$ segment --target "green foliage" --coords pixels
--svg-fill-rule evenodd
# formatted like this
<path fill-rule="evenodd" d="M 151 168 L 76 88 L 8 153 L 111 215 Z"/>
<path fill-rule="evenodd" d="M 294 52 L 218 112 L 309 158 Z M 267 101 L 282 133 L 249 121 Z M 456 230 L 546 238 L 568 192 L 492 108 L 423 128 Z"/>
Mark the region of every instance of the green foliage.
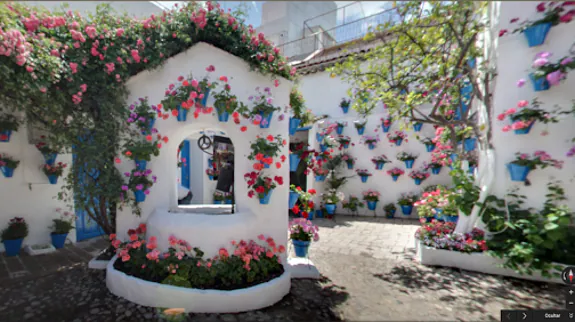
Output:
<path fill-rule="evenodd" d="M 548 184 L 548 191 L 542 211 L 522 208 L 526 197 L 512 193 L 506 195 L 511 200 L 503 200 L 491 195 L 486 200 L 483 207 L 483 220 L 494 234 L 488 242 L 491 255 L 505 259 L 504 267 L 510 268 L 521 274 L 531 275 L 536 271 L 540 271 L 543 276 L 557 276 L 563 268 L 552 263 L 575 265 L 575 232 L 571 229 L 573 214 L 570 209 L 562 203 L 566 200 L 563 188 L 558 183 L 552 182 Z"/>
<path fill-rule="evenodd" d="M 28 229 L 28 225 L 24 219 L 20 217 L 15 217 L 10 220 L 8 227 L 2 230 L 1 237 L 1 241 L 10 240 L 14 240 L 24 238 L 28 235 L 29 231 Z"/>
<path fill-rule="evenodd" d="M 460 211 L 465 215 L 469 216 L 474 206 L 482 206 L 478 201 L 480 192 L 480 188 L 474 184 L 472 177 L 467 174 L 459 165 L 459 160 L 450 172 L 453 184 L 452 191 L 458 192 L 449 196 L 449 201 L 457 206 Z"/>
<path fill-rule="evenodd" d="M 298 89 L 294 87 L 291 91 L 290 94 L 290 107 L 292 111 L 295 118 L 297 118 L 301 119 L 306 110 L 305 107 L 305 101 L 301 93 Z"/>
<path fill-rule="evenodd" d="M 21 122 L 18 118 L 13 115 L 9 114 L 0 114 L 0 132 L 5 131 L 17 131 Z"/>
<path fill-rule="evenodd" d="M 141 160 L 150 161 L 152 156 L 158 156 L 160 152 L 157 142 L 130 139 L 125 143 L 123 154 L 127 157 L 132 160 Z"/>
<path fill-rule="evenodd" d="M 281 135 L 273 136 L 269 135 L 267 138 L 263 138 L 259 137 L 250 144 L 251 152 L 248 156 L 248 160 L 258 160 L 258 155 L 265 157 L 269 157 L 273 158 L 279 155 L 281 148 L 284 144 Z"/>
<path fill-rule="evenodd" d="M 395 210 L 397 209 L 397 208 L 394 203 L 389 203 L 385 205 L 384 208 L 383 208 L 386 213 L 390 213 Z"/>
<path fill-rule="evenodd" d="M 218 92 L 215 92 L 213 96 L 215 100 L 214 105 L 218 113 L 226 112 L 230 114 L 239 109 L 242 110 L 247 108 L 242 102 L 238 101 L 237 96 L 231 93 L 231 88 L 229 84 L 225 84 L 224 89 Z"/>
<path fill-rule="evenodd" d="M 7 168 L 14 169 L 19 165 L 20 161 L 18 160 L 16 160 L 12 157 L 6 154 L 0 154 L 0 167 L 2 167 L 2 166 Z"/>
<path fill-rule="evenodd" d="M 355 213 L 360 209 L 358 208 L 364 208 L 365 206 L 364 204 L 358 197 L 350 195 L 347 201 L 342 201 L 342 208 L 347 209 L 352 212 Z"/>
<path fill-rule="evenodd" d="M 67 166 L 68 165 L 61 162 L 56 163 L 58 164 L 52 165 L 44 164 L 41 168 L 41 170 L 46 174 L 44 175 L 49 176 L 53 175 L 59 177 L 63 175 L 63 171 Z"/>

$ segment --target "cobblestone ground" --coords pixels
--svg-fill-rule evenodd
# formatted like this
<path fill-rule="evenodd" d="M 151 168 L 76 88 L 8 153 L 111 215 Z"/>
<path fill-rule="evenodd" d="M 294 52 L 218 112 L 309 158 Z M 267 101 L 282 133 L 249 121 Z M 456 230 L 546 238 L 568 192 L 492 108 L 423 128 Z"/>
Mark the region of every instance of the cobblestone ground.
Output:
<path fill-rule="evenodd" d="M 315 222 L 320 226 L 321 240 L 311 247 L 310 256 L 323 275 L 321 281 L 303 280 L 293 280 L 291 292 L 280 302 L 272 307 L 257 311 L 237 314 L 191 314 L 187 319 L 191 321 L 335 321 L 339 320 L 370 321 L 387 320 L 456 321 L 500 320 L 500 309 L 538 309 L 563 307 L 563 286 L 529 282 L 444 268 L 432 268 L 419 265 L 413 261 L 414 251 L 413 235 L 418 223 L 411 221 L 341 217 L 335 222 L 320 220 Z M 3 281 L 0 291 L 0 321 L 127 321 L 160 320 L 157 309 L 138 306 L 110 294 L 106 289 L 104 272 L 90 271 L 84 266 L 74 265 L 51 274 L 45 274 L 29 280 Z"/>

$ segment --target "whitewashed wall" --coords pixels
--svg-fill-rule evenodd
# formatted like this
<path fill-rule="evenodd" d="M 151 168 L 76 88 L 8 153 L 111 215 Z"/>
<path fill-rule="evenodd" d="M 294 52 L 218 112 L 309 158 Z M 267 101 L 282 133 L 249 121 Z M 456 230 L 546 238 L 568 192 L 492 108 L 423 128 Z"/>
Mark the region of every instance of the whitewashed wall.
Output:
<path fill-rule="evenodd" d="M 44 244 L 51 243 L 50 237 L 52 220 L 59 217 L 55 210 L 59 208 L 65 208 L 66 204 L 57 200 L 56 195 L 61 190 L 62 176 L 56 185 L 50 184 L 47 178 L 40 168 L 45 163 L 44 158 L 38 149 L 33 145 L 28 143 L 26 126 L 21 126 L 18 132 L 13 132 L 9 142 L 0 142 L 0 153 L 5 153 L 20 161 L 19 166 L 15 169 L 13 177 L 7 179 L 0 173 L 0 230 L 6 228 L 10 219 L 16 216 L 23 217 L 29 224 L 29 235 L 24 240 L 23 245 Z M 56 162 L 68 163 L 71 167 L 72 156 L 68 154 L 58 156 Z M 76 233 L 74 229 L 68 236 L 72 242 L 76 242 Z M 4 246 L 0 242 L 0 251 L 4 251 Z"/>
<path fill-rule="evenodd" d="M 493 193 L 501 197 L 509 188 L 520 187 L 520 193 L 528 197 L 526 201 L 528 206 L 540 208 L 545 200 L 546 184 L 553 179 L 560 179 L 565 187 L 571 209 L 575 208 L 575 185 L 573 181 L 575 170 L 575 159 L 566 157 L 566 153 L 572 145 L 571 140 L 575 135 L 575 117 L 567 115 L 559 123 L 546 125 L 536 122 L 528 135 L 516 135 L 511 131 L 506 133 L 501 130 L 507 123 L 493 119 L 493 141 L 496 152 L 496 172 Z M 541 46 L 529 48 L 524 35 L 519 33 L 507 35 L 497 39 L 497 81 L 494 93 L 494 117 L 512 107 L 516 107 L 519 100 L 531 100 L 537 96 L 542 103 L 542 107 L 551 111 L 556 104 L 567 110 L 572 107 L 575 96 L 575 73 L 570 73 L 566 81 L 545 91 L 535 92 L 528 76 L 535 55 L 545 50 L 553 53 L 550 60 L 554 62 L 568 55 L 575 38 L 575 22 L 553 26 Z M 527 177 L 533 185 L 527 187 L 520 183 L 511 181 L 506 167 L 507 163 L 513 160 L 515 152 L 532 153 L 537 150 L 544 150 L 554 158 L 565 161 L 564 169 L 560 170 L 553 168 L 540 169 L 531 172 Z M 501 29 L 513 30 L 515 26 L 508 22 L 513 18 L 536 20 L 542 16 L 536 12 L 537 2 L 507 2 L 503 1 L 491 4 L 499 7 L 500 17 L 496 33 Z M 516 82 L 521 78 L 526 80 L 526 84 L 521 88 L 516 87 Z M 550 132 L 545 136 L 540 135 L 544 131 Z"/>
<path fill-rule="evenodd" d="M 141 206 L 143 212 L 141 218 L 133 215 L 128 208 L 118 214 L 117 231 L 120 238 L 125 238 L 127 230 L 148 219 L 153 212 L 161 210 L 166 212 L 177 207 L 177 170 L 176 163 L 177 147 L 184 138 L 196 132 L 210 128 L 227 133 L 234 145 L 236 156 L 235 179 L 237 214 L 221 216 L 194 214 L 181 214 L 185 223 L 175 235 L 206 251 L 206 256 L 213 256 L 218 248 L 228 245 L 232 239 L 254 239 L 260 234 L 270 235 L 280 244 L 286 244 L 287 240 L 286 230 L 288 219 L 286 214 L 289 185 L 289 168 L 286 163 L 280 170 L 272 167 L 264 172 L 271 177 L 282 176 L 285 181 L 284 186 L 278 186 L 273 193 L 269 205 L 260 205 L 256 198 L 248 199 L 244 174 L 252 169 L 252 163 L 246 158 L 250 151 L 250 141 L 260 134 L 280 134 L 288 140 L 288 120 L 278 121 L 279 114 L 275 113 L 269 130 L 250 125 L 246 132 L 241 132 L 240 127 L 231 120 L 227 123 L 220 123 L 215 115 L 202 115 L 196 120 L 189 114 L 187 122 L 177 122 L 175 117 L 165 120 L 158 120 L 156 126 L 161 134 L 169 137 L 169 142 L 163 146 L 159 157 L 152 158 L 148 166 L 158 178 L 158 182 L 151 188 L 151 192 Z M 288 105 L 292 82 L 281 79 L 279 87 L 274 87 L 272 80 L 268 77 L 249 71 L 249 66 L 242 60 L 205 43 L 201 43 L 167 61 L 161 68 L 153 71 L 146 71 L 132 78 L 128 83 L 130 94 L 128 102 L 134 101 L 141 97 L 148 97 L 150 104 L 158 104 L 163 99 L 165 88 L 181 75 L 187 76 L 191 71 L 197 79 L 203 77 L 207 66 L 214 65 L 216 70 L 211 76 L 213 81 L 223 75 L 227 76 L 233 92 L 242 102 L 249 103 L 248 96 L 255 94 L 255 87 L 270 87 L 275 98 L 274 103 L 278 106 Z M 133 161 L 124 160 L 119 166 L 121 172 L 130 171 L 134 166 Z M 287 156 L 288 150 L 287 146 L 280 151 Z M 208 101 L 209 106 L 213 104 L 213 96 Z"/>
<path fill-rule="evenodd" d="M 362 192 L 371 189 L 378 191 L 382 194 L 376 210 L 376 216 L 384 216 L 383 206 L 390 202 L 396 202 L 402 193 L 413 192 L 419 193 L 425 186 L 440 184 L 447 184 L 451 182 L 448 172 L 449 168 L 443 167 L 439 175 L 432 175 L 419 186 L 415 185 L 414 180 L 407 176 L 413 170 L 422 170 L 423 163 L 431 161 L 431 153 L 426 152 L 425 145 L 418 141 L 414 136 L 427 137 L 434 137 L 435 129 L 430 125 L 425 124 L 420 132 L 414 132 L 412 128 L 404 130 L 408 135 L 409 142 L 404 142 L 398 147 L 390 143 L 381 128 L 381 118 L 388 115 L 381 103 L 375 110 L 373 114 L 368 117 L 364 135 L 379 135 L 381 140 L 374 150 L 369 150 L 367 146 L 359 143 L 361 138 L 352 122 L 361 118 L 350 108 L 348 113 L 344 114 L 339 105 L 342 98 L 348 98 L 347 90 L 351 86 L 339 77 L 332 78 L 326 71 L 303 76 L 299 88 L 306 102 L 306 106 L 312 110 L 314 114 L 319 115 L 326 114 L 330 116 L 328 121 L 347 121 L 347 126 L 342 134 L 350 137 L 355 146 L 351 146 L 347 149 L 357 160 L 353 170 L 348 170 L 346 165 L 343 166 L 343 174 L 347 176 L 356 175 L 341 189 L 346 195 L 346 200 L 350 193 L 361 198 Z M 412 169 L 406 169 L 404 162 L 398 161 L 395 156 L 402 151 L 410 152 L 419 156 Z M 375 170 L 375 165 L 371 162 L 371 158 L 383 154 L 392 162 L 385 165 L 382 170 Z M 386 172 L 394 167 L 399 167 L 406 172 L 395 183 Z M 367 169 L 373 174 L 365 184 L 354 170 L 359 168 Z M 310 133 L 310 143 L 314 148 L 319 150 L 319 144 L 315 137 L 316 127 Z M 312 179 L 313 187 L 322 192 L 326 184 Z M 401 125 L 397 122 L 391 126 L 389 133 L 399 130 Z M 373 212 L 364 208 L 359 214 L 373 217 Z M 402 215 L 398 205 L 398 210 L 395 217 L 407 217 Z M 414 210 L 411 217 L 416 218 L 418 213 Z M 338 213 L 344 213 L 340 203 Z M 334 130 L 332 135 L 337 136 Z"/>

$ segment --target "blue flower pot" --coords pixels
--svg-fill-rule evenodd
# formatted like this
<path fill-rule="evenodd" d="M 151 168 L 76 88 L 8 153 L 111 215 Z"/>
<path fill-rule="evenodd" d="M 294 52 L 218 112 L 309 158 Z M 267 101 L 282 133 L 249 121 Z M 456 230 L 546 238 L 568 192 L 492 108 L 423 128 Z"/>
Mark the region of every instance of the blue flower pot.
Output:
<path fill-rule="evenodd" d="M 532 122 L 529 126 L 525 128 L 519 129 L 514 130 L 514 133 L 518 135 L 521 135 L 528 134 L 530 131 L 535 122 Z"/>
<path fill-rule="evenodd" d="M 5 166 L 1 166 L 0 169 L 5 177 L 7 178 L 11 178 L 13 176 L 15 168 L 9 168 Z"/>
<path fill-rule="evenodd" d="M 434 167 L 436 168 L 431 168 L 431 170 L 432 174 L 437 175 L 439 174 L 442 168 L 443 167 Z"/>
<path fill-rule="evenodd" d="M 424 123 L 417 122 L 413 124 L 414 130 L 416 132 L 420 132 L 422 128 L 423 124 Z"/>
<path fill-rule="evenodd" d="M 226 199 L 225 202 L 225 204 L 232 204 L 232 199 Z"/>
<path fill-rule="evenodd" d="M 318 133 L 316 133 L 316 140 L 319 142 L 323 141 L 325 135 Z"/>
<path fill-rule="evenodd" d="M 260 124 L 260 128 L 269 128 L 273 114 L 273 112 L 268 114 L 269 115 L 264 115 L 263 112 L 260 112 L 260 116 L 262 117 L 262 120 Z"/>
<path fill-rule="evenodd" d="M 422 179 L 417 178 L 415 179 L 414 180 L 415 184 L 417 185 L 421 185 L 422 181 Z"/>
<path fill-rule="evenodd" d="M 147 165 L 147 161 L 146 160 L 142 160 L 136 159 L 134 160 L 136 165 L 137 170 L 143 171 L 146 170 Z"/>
<path fill-rule="evenodd" d="M 468 66 L 472 69 L 474 69 L 476 65 L 476 58 L 471 58 L 467 60 L 467 62 Z"/>
<path fill-rule="evenodd" d="M 435 144 L 425 144 L 426 148 L 427 153 L 428 152 L 431 152 L 435 150 L 436 146 Z"/>
<path fill-rule="evenodd" d="M 369 176 L 359 176 L 361 177 L 361 181 L 364 183 L 366 183 L 368 180 Z"/>
<path fill-rule="evenodd" d="M 264 196 L 259 199 L 261 205 L 267 205 L 269 203 L 273 190 L 269 190 Z"/>
<path fill-rule="evenodd" d="M 64 234 L 51 234 L 52 245 L 57 249 L 60 249 L 64 247 L 66 239 L 68 234 L 66 233 Z"/>
<path fill-rule="evenodd" d="M 296 154 L 290 154 L 289 158 L 290 166 L 290 172 L 296 172 L 300 162 L 300 157 Z"/>
<path fill-rule="evenodd" d="M 337 207 L 337 205 L 335 204 L 326 204 L 325 207 L 327 214 L 332 215 L 334 214 Z"/>
<path fill-rule="evenodd" d="M 455 223 L 459 222 L 458 221 L 459 216 L 453 216 L 443 215 L 442 217 L 443 221 L 448 222 Z"/>
<path fill-rule="evenodd" d="M 474 151 L 476 148 L 477 139 L 475 138 L 466 138 L 464 141 L 464 150 L 467 151 Z"/>
<path fill-rule="evenodd" d="M 177 107 L 178 112 L 177 119 L 178 122 L 184 122 L 187 120 L 187 116 L 188 110 L 183 108 L 180 106 Z"/>
<path fill-rule="evenodd" d="M 529 77 L 533 84 L 534 91 L 545 91 L 549 89 L 550 87 L 549 83 L 545 77 L 537 78 L 535 78 L 535 76 L 532 72 L 531 74 L 530 72 Z"/>
<path fill-rule="evenodd" d="M 315 178 L 316 182 L 324 182 L 325 180 L 325 175 L 316 175 Z"/>
<path fill-rule="evenodd" d="M 310 243 L 310 241 L 306 241 L 292 240 L 296 257 L 306 257 L 307 255 Z"/>
<path fill-rule="evenodd" d="M 144 202 L 146 198 L 146 196 L 143 190 L 138 190 L 134 192 L 135 196 L 136 203 L 137 202 Z"/>
<path fill-rule="evenodd" d="M 264 167 L 264 168 L 268 169 L 266 168 L 270 168 L 270 164 L 268 164 L 264 162 L 260 161 L 260 162 Z M 264 158 L 268 158 L 270 156 L 264 156 Z"/>
<path fill-rule="evenodd" d="M 359 127 L 361 128 L 356 128 L 358 133 L 358 135 L 363 135 L 365 130 L 365 127 Z"/>
<path fill-rule="evenodd" d="M 370 150 L 374 150 L 376 146 L 374 143 L 369 143 L 368 145 L 368 149 Z"/>
<path fill-rule="evenodd" d="M 433 222 L 431 221 L 436 217 L 427 217 L 425 218 L 426 222 L 427 223 Z"/>
<path fill-rule="evenodd" d="M 400 92 L 401 95 L 403 95 L 407 93 L 405 89 L 402 89 Z"/>
<path fill-rule="evenodd" d="M 211 91 L 210 87 L 209 89 L 208 87 L 204 93 L 204 96 L 201 101 L 201 105 L 205 107 L 207 103 L 208 98 Z"/>
<path fill-rule="evenodd" d="M 454 120 L 461 120 L 462 115 L 466 113 L 469 107 L 468 106 L 466 103 L 462 102 L 459 107 L 457 107 L 455 111 Z"/>
<path fill-rule="evenodd" d="M 327 145 L 321 144 L 320 143 L 320 148 L 321 152 L 325 152 L 327 149 L 328 148 Z"/>
<path fill-rule="evenodd" d="M 213 168 L 213 159 L 209 158 L 208 161 L 208 166 L 211 168 Z"/>
<path fill-rule="evenodd" d="M 444 221 L 443 216 L 444 218 L 443 213 L 443 209 L 439 208 L 434 208 L 436 212 L 433 217 L 434 218 L 439 221 Z"/>
<path fill-rule="evenodd" d="M 208 175 L 209 179 L 209 180 L 213 181 L 214 180 L 214 176 L 212 175 Z"/>
<path fill-rule="evenodd" d="M 379 170 L 383 169 L 383 168 L 385 164 L 385 162 L 379 162 L 374 165 L 376 165 L 376 169 Z"/>
<path fill-rule="evenodd" d="M 296 133 L 300 123 L 301 123 L 301 119 L 297 118 L 290 117 L 289 120 L 289 134 L 291 135 L 295 135 L 295 133 Z"/>
<path fill-rule="evenodd" d="M 345 144 L 344 144 L 341 146 L 345 149 L 349 148 L 349 143 Z"/>
<path fill-rule="evenodd" d="M 529 47 L 534 47 L 543 44 L 546 38 L 547 34 L 552 26 L 552 22 L 547 22 L 549 23 L 544 23 L 532 26 L 525 29 L 523 33 L 524 33 L 527 39 Z"/>
<path fill-rule="evenodd" d="M 368 209 L 374 211 L 376 208 L 378 202 L 376 201 L 367 201 L 367 205 Z"/>
<path fill-rule="evenodd" d="M 5 134 L 6 138 L 4 139 L 0 138 L 0 142 L 9 142 L 11 137 L 12 131 L 10 130 L 6 130 L 4 131 L 0 131 L 0 137 L 4 136 Z"/>
<path fill-rule="evenodd" d="M 53 185 L 57 184 L 58 180 L 58 176 L 54 175 L 49 175 L 48 177 L 49 183 Z"/>
<path fill-rule="evenodd" d="M 315 209 L 315 216 L 318 218 L 323 218 L 323 211 L 321 209 L 317 209 L 316 211 Z"/>
<path fill-rule="evenodd" d="M 349 105 L 347 106 L 343 106 L 341 107 L 344 114 L 347 114 L 349 110 Z"/>
<path fill-rule="evenodd" d="M 57 153 L 45 153 L 47 154 L 43 154 L 45 161 L 46 164 L 52 166 L 55 164 L 56 159 L 58 155 Z"/>
<path fill-rule="evenodd" d="M 528 175 L 531 170 L 530 167 L 509 163 L 507 166 L 512 181 L 520 182 L 524 182 L 527 178 Z"/>
<path fill-rule="evenodd" d="M 148 122 L 147 127 L 140 133 L 145 134 L 151 133 L 152 130 L 156 120 L 155 118 L 151 118 L 147 120 Z"/>
<path fill-rule="evenodd" d="M 396 209 L 391 209 L 393 210 L 386 211 L 386 218 L 390 219 L 394 218 L 395 212 L 396 214 Z"/>
<path fill-rule="evenodd" d="M 407 169 L 412 169 L 414 164 L 414 161 L 416 160 L 405 160 L 404 162 L 406 166 Z"/>
<path fill-rule="evenodd" d="M 399 177 L 399 175 L 393 175 L 391 176 L 393 180 L 393 181 L 397 181 Z"/>
<path fill-rule="evenodd" d="M 347 164 L 347 168 L 349 169 L 353 169 L 354 165 L 352 162 L 346 162 Z"/>
<path fill-rule="evenodd" d="M 4 240 L 3 242 L 5 249 L 7 258 L 8 257 L 10 257 L 19 255 L 23 240 L 23 238 L 19 239 L 11 240 Z"/>
<path fill-rule="evenodd" d="M 336 133 L 339 135 L 342 135 L 343 134 L 344 126 L 342 125 L 338 125 L 336 129 Z"/>
<path fill-rule="evenodd" d="M 474 166 L 468 168 L 468 173 L 472 175 L 474 174 L 476 167 Z"/>
<path fill-rule="evenodd" d="M 395 141 L 395 145 L 397 146 L 401 146 L 403 139 L 399 139 Z"/>
<path fill-rule="evenodd" d="M 382 129 L 384 133 L 385 133 L 389 132 L 391 125 L 387 126 L 382 125 Z"/>
<path fill-rule="evenodd" d="M 401 205 L 401 208 L 403 215 L 411 215 L 411 214 L 413 210 L 413 206 L 411 205 Z"/>
<path fill-rule="evenodd" d="M 229 118 L 229 113 L 227 112 L 220 112 L 222 113 L 218 113 L 218 121 L 221 122 L 228 122 Z"/>
<path fill-rule="evenodd" d="M 213 204 L 223 204 L 223 200 L 215 200 L 214 199 Z"/>
<path fill-rule="evenodd" d="M 297 201 L 299 198 L 299 194 L 296 192 L 294 192 L 290 191 L 289 196 L 289 203 L 288 205 L 289 209 L 292 209 L 295 205 Z"/>

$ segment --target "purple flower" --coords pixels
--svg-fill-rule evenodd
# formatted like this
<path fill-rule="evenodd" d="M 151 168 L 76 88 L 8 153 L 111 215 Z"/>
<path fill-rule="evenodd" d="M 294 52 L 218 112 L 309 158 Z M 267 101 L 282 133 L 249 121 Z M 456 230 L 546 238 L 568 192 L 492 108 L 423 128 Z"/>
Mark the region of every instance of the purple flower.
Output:
<path fill-rule="evenodd" d="M 559 63 L 562 65 L 566 65 L 571 63 L 572 61 L 573 63 L 573 58 L 569 57 L 568 57 L 564 59 Z"/>
<path fill-rule="evenodd" d="M 144 188 L 143 184 L 139 184 L 135 186 L 136 190 L 140 191 Z"/>
<path fill-rule="evenodd" d="M 145 176 L 147 176 L 152 173 L 152 170 L 150 169 L 146 169 L 144 173 Z"/>
<path fill-rule="evenodd" d="M 272 104 L 273 100 L 271 97 L 269 99 L 268 97 L 266 101 L 268 104 Z"/>
<path fill-rule="evenodd" d="M 152 131 L 152 133 L 158 133 L 158 130 L 155 128 L 153 128 Z"/>
<path fill-rule="evenodd" d="M 122 185 L 121 188 L 123 191 L 127 191 L 129 189 L 127 185 Z"/>
<path fill-rule="evenodd" d="M 132 104 L 133 105 L 130 105 L 129 109 L 132 110 L 136 109 L 134 108 L 136 107 Z"/>
<path fill-rule="evenodd" d="M 157 177 L 156 176 L 152 176 L 152 179 L 154 183 L 156 183 Z"/>
<path fill-rule="evenodd" d="M 144 192 L 145 195 L 149 195 L 150 193 L 150 192 L 147 188 Z"/>
<path fill-rule="evenodd" d="M 130 177 L 131 174 L 129 172 L 125 172 L 124 174 L 126 177 Z"/>
<path fill-rule="evenodd" d="M 518 87 L 522 87 L 524 86 L 526 82 L 525 79 L 519 79 L 516 84 Z"/>
<path fill-rule="evenodd" d="M 262 116 L 258 114 L 259 115 L 254 116 L 254 120 L 258 121 L 259 122 L 263 121 L 262 120 Z"/>
<path fill-rule="evenodd" d="M 248 100 L 252 101 L 254 98 L 253 96 L 249 96 Z"/>
<path fill-rule="evenodd" d="M 141 176 L 141 175 L 140 171 L 136 171 L 132 174 L 135 176 Z"/>
<path fill-rule="evenodd" d="M 264 92 L 270 93 L 268 92 L 270 92 L 270 88 L 269 87 L 265 87 L 267 88 L 264 88 Z"/>
<path fill-rule="evenodd" d="M 536 58 L 547 58 L 551 56 L 552 54 L 550 52 L 544 51 L 542 52 L 538 52 L 540 53 L 536 54 Z"/>
<path fill-rule="evenodd" d="M 557 70 L 546 75 L 546 78 L 550 85 L 556 85 L 563 79 L 565 74 L 564 75 L 561 71 Z"/>
<path fill-rule="evenodd" d="M 278 118 L 279 121 L 283 121 L 285 117 L 284 113 L 283 115 L 282 113 Z"/>
<path fill-rule="evenodd" d="M 575 154 L 575 146 L 574 146 L 567 152 L 566 156 L 569 157 L 573 157 Z"/>
<path fill-rule="evenodd" d="M 129 123 L 131 123 L 135 121 L 131 118 L 128 118 L 127 121 Z"/>
<path fill-rule="evenodd" d="M 131 112 L 130 117 L 134 119 L 138 117 L 138 115 L 134 113 L 132 113 Z"/>

